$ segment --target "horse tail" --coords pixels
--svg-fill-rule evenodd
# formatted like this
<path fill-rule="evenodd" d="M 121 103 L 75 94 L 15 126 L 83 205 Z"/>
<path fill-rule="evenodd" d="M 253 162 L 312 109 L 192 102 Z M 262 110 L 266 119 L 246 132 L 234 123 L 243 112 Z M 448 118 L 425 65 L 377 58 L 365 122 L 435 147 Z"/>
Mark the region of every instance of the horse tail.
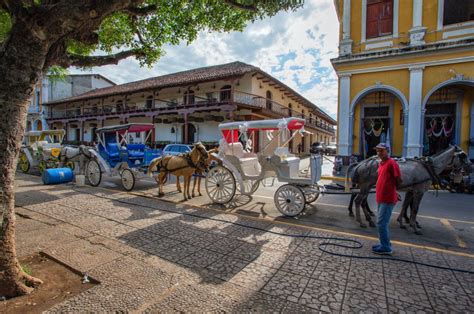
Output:
<path fill-rule="evenodd" d="M 345 190 L 345 192 L 349 192 L 350 191 L 349 180 L 349 174 L 351 173 L 352 169 L 356 164 L 350 164 L 348 168 L 347 169 L 344 182 Z"/>
<path fill-rule="evenodd" d="M 162 158 L 163 157 L 159 157 L 157 158 L 156 158 L 151 161 L 149 166 L 147 170 L 147 175 L 151 177 L 152 177 L 152 172 L 156 170 L 157 169 L 157 165 L 161 162 Z"/>
<path fill-rule="evenodd" d="M 350 164 L 346 172 L 345 181 L 345 192 L 349 192 L 350 190 L 349 181 L 354 182 L 358 182 L 359 176 L 357 170 L 357 169 L 360 164 L 361 163 L 352 163 L 354 164 Z M 350 176 L 350 181 L 349 178 L 349 174 Z"/>

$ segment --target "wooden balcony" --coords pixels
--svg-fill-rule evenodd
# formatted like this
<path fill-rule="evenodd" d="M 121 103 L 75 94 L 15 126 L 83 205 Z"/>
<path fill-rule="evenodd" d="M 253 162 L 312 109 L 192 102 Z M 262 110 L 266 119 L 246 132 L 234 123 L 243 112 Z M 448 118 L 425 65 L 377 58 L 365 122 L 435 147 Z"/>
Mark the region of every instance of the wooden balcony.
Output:
<path fill-rule="evenodd" d="M 290 109 L 270 99 L 256 95 L 239 91 L 229 90 L 223 90 L 218 93 L 219 99 L 214 97 L 204 98 L 197 96 L 190 96 L 186 99 L 181 94 L 171 99 L 176 99 L 180 98 L 181 102 L 161 99 L 155 99 L 147 102 L 135 103 L 121 103 L 109 104 L 101 106 L 85 106 L 66 110 L 50 109 L 46 119 L 50 122 L 61 120 L 84 120 L 101 118 L 126 117 L 146 115 L 157 116 L 167 114 L 178 114 L 183 111 L 194 109 L 194 112 L 202 112 L 214 110 L 220 110 L 223 105 L 233 105 L 239 108 L 249 109 L 253 112 L 260 112 L 264 115 L 273 118 L 289 117 L 289 116 L 305 118 L 308 126 L 321 129 L 327 132 L 334 132 L 334 127 L 317 122 L 315 118 L 311 118 L 302 115 L 302 113 Z"/>

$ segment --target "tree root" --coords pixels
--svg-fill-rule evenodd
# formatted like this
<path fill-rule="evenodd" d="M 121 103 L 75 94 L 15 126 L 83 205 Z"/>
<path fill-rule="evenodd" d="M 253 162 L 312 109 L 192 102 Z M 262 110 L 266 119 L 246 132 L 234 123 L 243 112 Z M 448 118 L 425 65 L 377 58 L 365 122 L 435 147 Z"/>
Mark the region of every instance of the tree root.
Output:
<path fill-rule="evenodd" d="M 42 284 L 43 284 L 43 281 L 40 279 L 29 275 L 22 271 L 22 272 L 21 276 L 24 281 L 28 287 L 36 288 L 37 287 Z"/>

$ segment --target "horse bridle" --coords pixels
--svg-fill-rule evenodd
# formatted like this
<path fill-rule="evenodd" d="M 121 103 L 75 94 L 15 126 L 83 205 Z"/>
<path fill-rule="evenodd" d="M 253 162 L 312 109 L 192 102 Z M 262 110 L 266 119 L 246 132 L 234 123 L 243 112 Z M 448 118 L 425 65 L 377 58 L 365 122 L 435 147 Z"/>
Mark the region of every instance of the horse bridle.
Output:
<path fill-rule="evenodd" d="M 201 157 L 205 157 L 206 158 L 208 157 L 208 153 L 202 145 L 197 145 L 195 146 L 198 151 L 201 155 Z"/>

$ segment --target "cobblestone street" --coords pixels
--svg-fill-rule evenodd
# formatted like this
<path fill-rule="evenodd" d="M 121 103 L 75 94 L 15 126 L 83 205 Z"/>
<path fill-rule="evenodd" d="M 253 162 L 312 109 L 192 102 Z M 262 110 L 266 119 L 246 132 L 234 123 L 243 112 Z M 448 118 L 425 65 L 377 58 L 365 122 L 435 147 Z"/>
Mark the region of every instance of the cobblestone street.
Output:
<path fill-rule="evenodd" d="M 43 186 L 38 177 L 17 174 L 16 202 L 18 255 L 23 256 L 42 251 L 99 281 L 99 285 L 52 308 L 50 312 L 92 312 L 103 311 L 176 312 L 311 312 L 471 312 L 474 304 L 474 275 L 395 261 L 360 259 L 356 257 L 372 256 L 371 247 L 375 242 L 361 238 L 353 238 L 363 243 L 363 249 L 350 249 L 327 246 L 327 251 L 356 256 L 342 257 L 327 254 L 318 249 L 322 240 L 303 236 L 341 237 L 341 235 L 320 229 L 300 227 L 213 210 L 199 209 L 182 203 L 177 204 L 101 188 L 77 187 L 73 185 Z M 474 271 L 474 258 L 466 254 L 450 254 L 398 245 L 394 246 L 394 257 L 442 266 L 459 268 Z M 287 237 L 276 233 L 297 235 L 301 237 Z"/>

